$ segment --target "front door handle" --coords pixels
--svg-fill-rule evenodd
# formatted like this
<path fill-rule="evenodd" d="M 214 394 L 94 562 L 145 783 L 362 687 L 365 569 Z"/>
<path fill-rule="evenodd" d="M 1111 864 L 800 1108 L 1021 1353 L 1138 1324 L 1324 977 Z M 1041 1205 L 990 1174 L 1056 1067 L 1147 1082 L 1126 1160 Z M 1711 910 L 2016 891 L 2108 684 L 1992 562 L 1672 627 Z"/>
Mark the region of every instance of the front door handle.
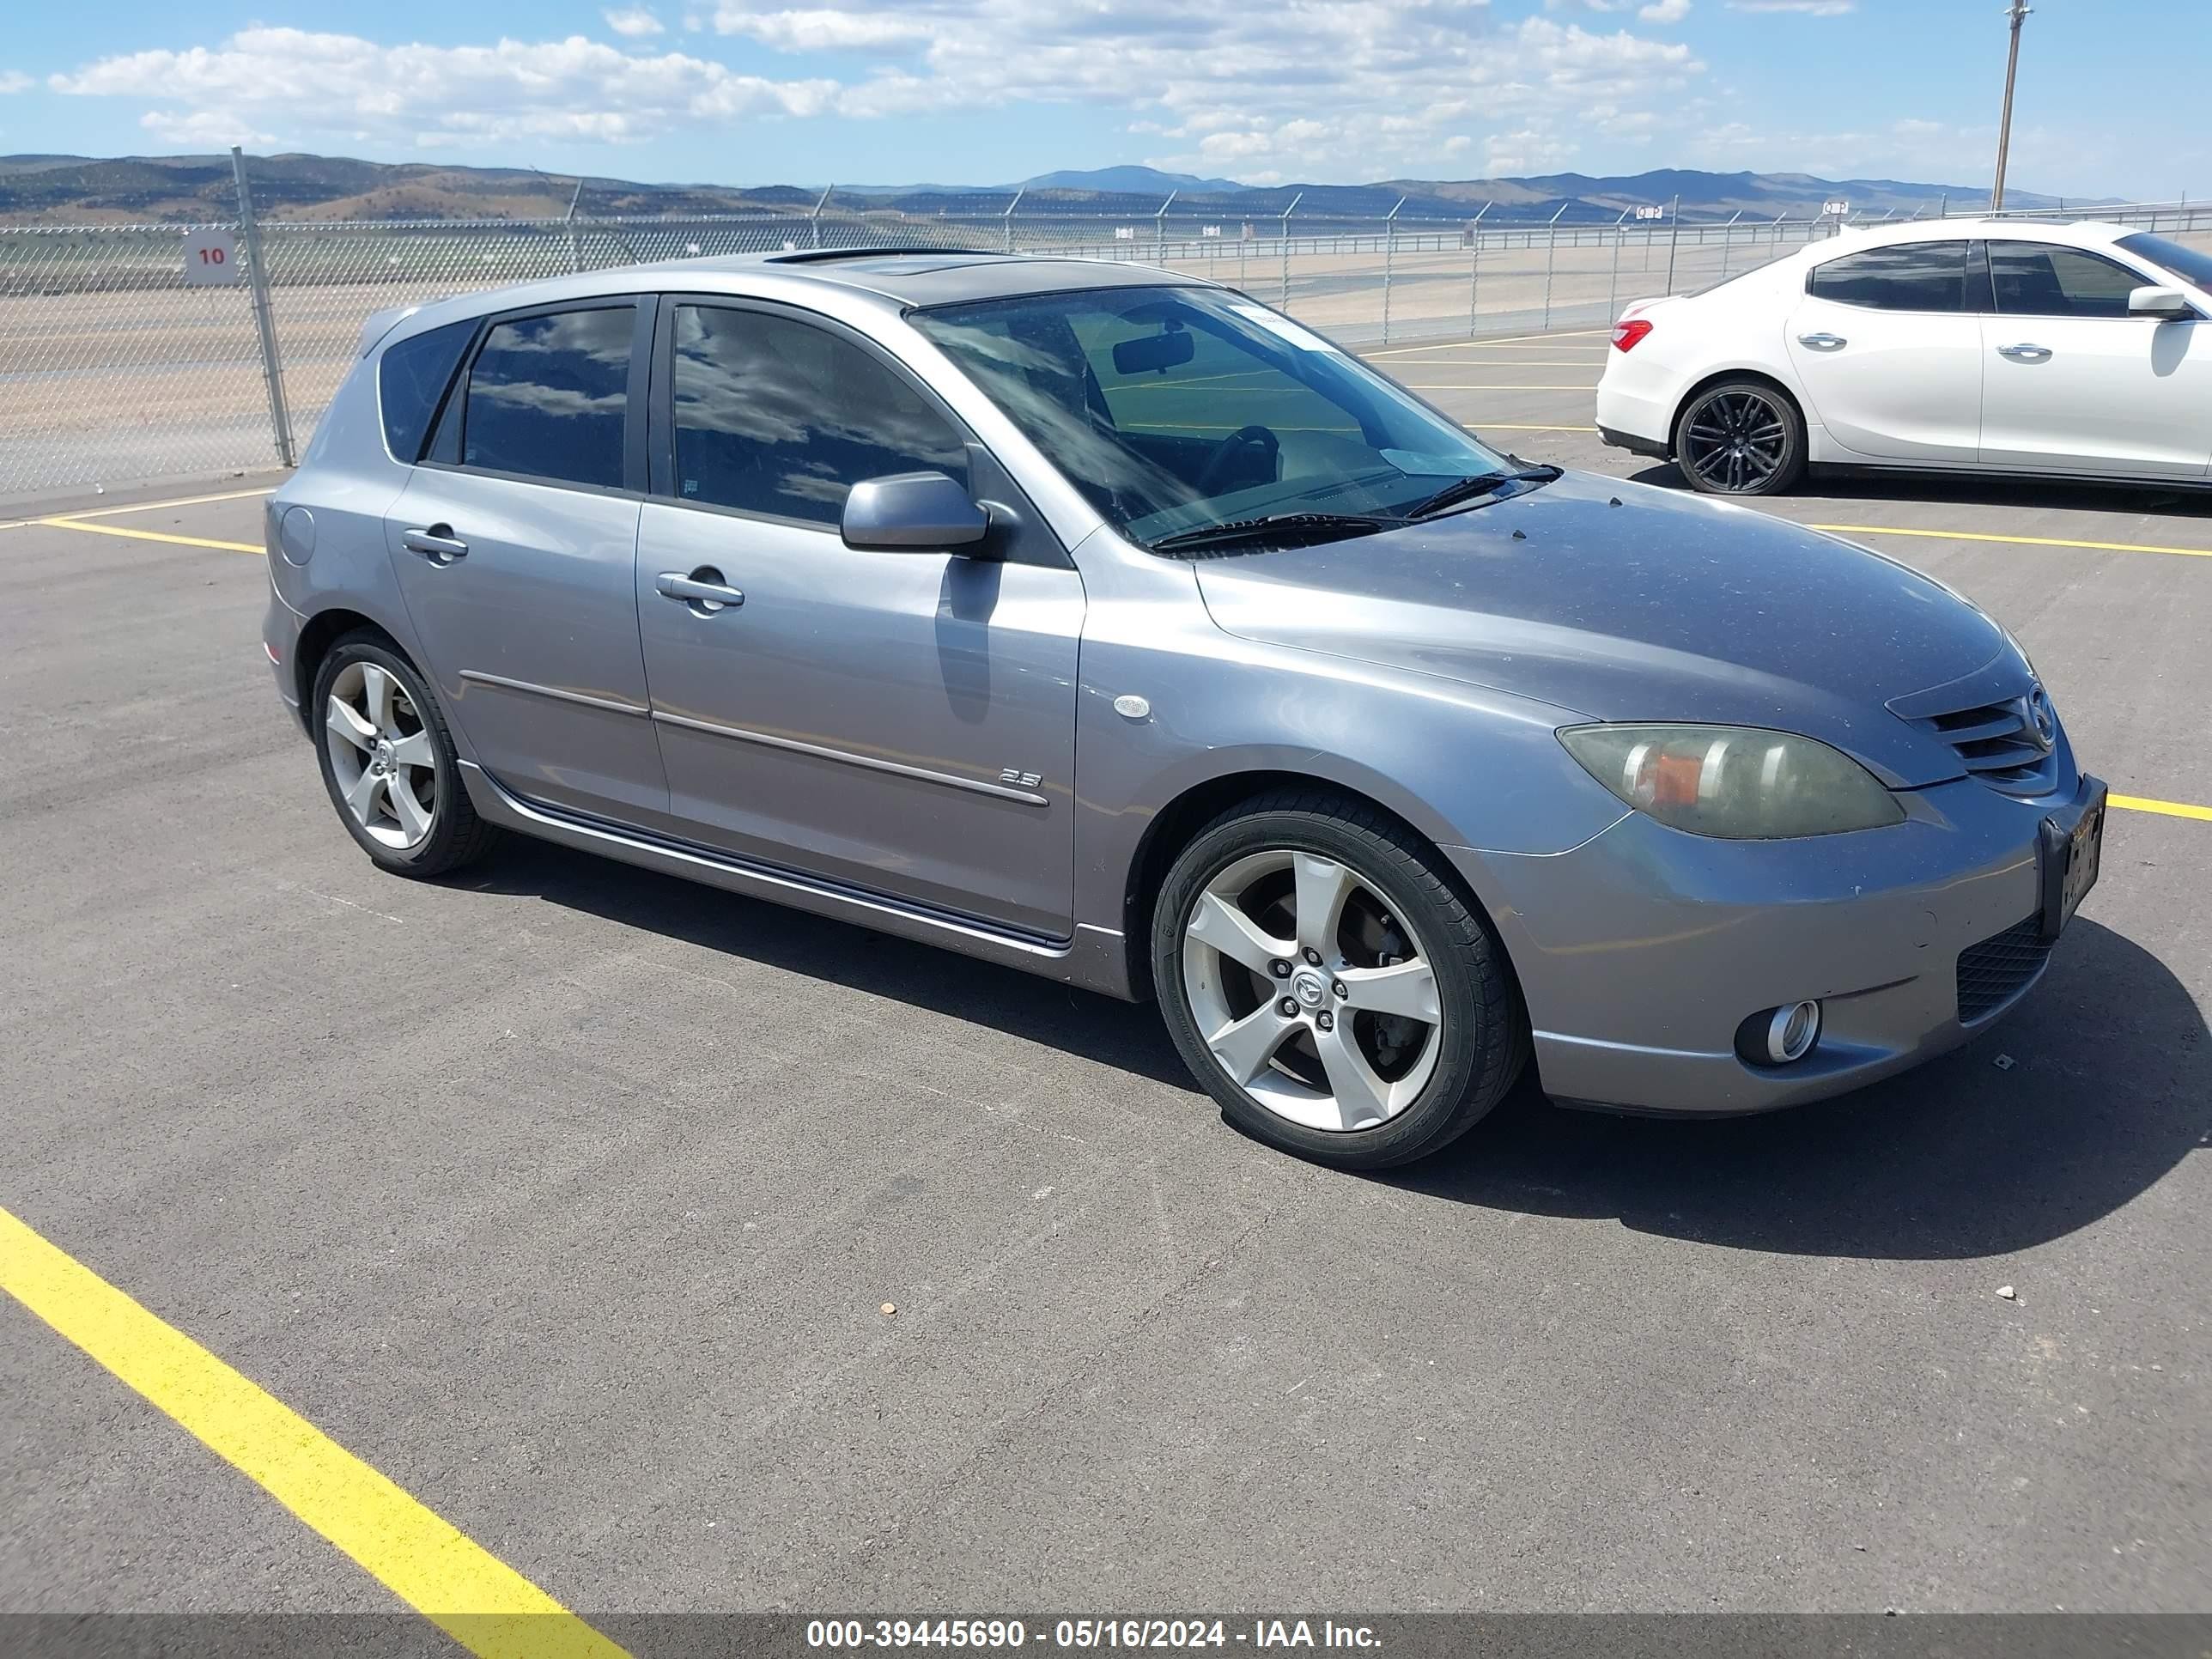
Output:
<path fill-rule="evenodd" d="M 1837 349 L 1848 343 L 1847 338 L 1828 332 L 1821 331 L 1798 336 L 1799 343 L 1809 349 L 1826 351 Z"/>
<path fill-rule="evenodd" d="M 469 547 L 465 541 L 456 538 L 449 525 L 437 524 L 426 528 L 409 528 L 403 532 L 402 542 L 408 550 L 425 556 L 438 562 L 449 563 L 465 556 Z"/>
<path fill-rule="evenodd" d="M 2052 355 L 2051 348 L 2030 343 L 1996 347 L 1998 354 L 2012 361 L 2025 362 L 2039 362 L 2049 360 Z"/>
<path fill-rule="evenodd" d="M 701 567 L 686 574 L 679 572 L 662 572 L 655 578 L 656 591 L 665 597 L 688 604 L 696 615 L 711 616 L 725 609 L 743 606 L 744 597 L 741 591 L 726 584 L 719 570 L 712 567 Z"/>

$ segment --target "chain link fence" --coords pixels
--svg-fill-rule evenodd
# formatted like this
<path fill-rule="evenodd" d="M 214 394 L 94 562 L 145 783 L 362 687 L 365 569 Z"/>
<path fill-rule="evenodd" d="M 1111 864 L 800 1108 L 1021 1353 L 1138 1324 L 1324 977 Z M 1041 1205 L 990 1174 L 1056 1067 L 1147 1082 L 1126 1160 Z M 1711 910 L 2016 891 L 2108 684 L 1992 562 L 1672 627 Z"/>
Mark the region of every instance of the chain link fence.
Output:
<path fill-rule="evenodd" d="M 702 218 L 392 222 L 254 222 L 241 178 L 240 220 L 204 226 L 0 227 L 0 498 L 155 480 L 211 477 L 292 463 L 356 356 L 362 322 L 374 310 L 542 277 L 665 259 L 817 247 L 948 246 L 1139 261 L 1240 288 L 1348 345 L 1604 326 L 1629 300 L 1701 289 L 1837 232 L 1836 219 L 1683 222 L 1677 215 L 1604 224 L 1499 223 L 1486 210 L 1463 221 L 1355 221 L 1288 212 L 1240 219 L 1161 212 L 1124 219 L 1053 211 L 958 217 L 841 209 Z M 2212 206 L 2175 202 L 2093 211 L 2212 246 Z M 272 353 L 264 354 L 256 308 L 265 304 Z"/>

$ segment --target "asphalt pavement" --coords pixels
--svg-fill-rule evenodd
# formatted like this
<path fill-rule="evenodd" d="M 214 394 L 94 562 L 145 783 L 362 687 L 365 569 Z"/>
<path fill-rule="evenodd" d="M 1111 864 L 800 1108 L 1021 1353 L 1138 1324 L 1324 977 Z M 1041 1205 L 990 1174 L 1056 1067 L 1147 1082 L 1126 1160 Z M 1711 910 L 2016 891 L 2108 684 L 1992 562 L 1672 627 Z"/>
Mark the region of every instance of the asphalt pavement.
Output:
<path fill-rule="evenodd" d="M 1382 1179 L 1310 1168 L 1236 1135 L 1187 1079 L 1152 1012 L 547 846 L 520 842 L 447 884 L 379 874 L 334 823 L 307 745 L 276 702 L 258 632 L 265 586 L 259 544 L 258 496 L 116 512 L 117 500 L 47 503 L 0 540 L 0 1206 L 264 1389 L 580 1614 L 707 1609 L 1685 1609 L 2212 1610 L 2212 822 L 2170 809 L 2212 805 L 2212 499 L 1966 483 L 1820 484 L 1773 510 L 1837 525 L 1974 596 L 2028 646 L 2090 769 L 2151 807 L 2112 813 L 2102 878 L 2030 1002 L 1990 1036 L 1915 1073 L 1842 1101 L 1752 1121 L 1656 1122 L 1559 1110 L 1528 1087 L 1442 1158 Z M 0 1296 L 0 1612 L 393 1608 L 392 1595 L 82 1352 Z M 1672 471 L 1600 447 L 1587 427 L 1601 336 L 1386 355 L 1383 365 L 1520 453 L 1669 483 Z"/>

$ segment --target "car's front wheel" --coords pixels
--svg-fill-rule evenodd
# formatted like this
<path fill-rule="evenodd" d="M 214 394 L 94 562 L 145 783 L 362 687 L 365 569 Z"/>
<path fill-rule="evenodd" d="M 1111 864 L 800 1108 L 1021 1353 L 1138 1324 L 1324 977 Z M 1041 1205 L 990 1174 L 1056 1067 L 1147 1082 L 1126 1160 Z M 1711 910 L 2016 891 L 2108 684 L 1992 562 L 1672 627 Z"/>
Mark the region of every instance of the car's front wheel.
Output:
<path fill-rule="evenodd" d="M 419 877 L 441 875 L 478 857 L 498 833 L 476 814 L 461 783 L 457 754 L 435 700 L 411 664 L 376 635 L 356 633 L 337 642 L 318 667 L 313 705 L 315 741 L 324 781 L 342 822 L 374 862 L 390 872 Z"/>
<path fill-rule="evenodd" d="M 1684 406 L 1676 424 L 1673 450 L 1685 480 L 1702 493 L 1759 496 L 1785 491 L 1795 485 L 1805 471 L 1807 442 L 1803 421 L 1793 401 L 1774 385 L 1747 379 L 1706 387 Z"/>
<path fill-rule="evenodd" d="M 1516 1078 L 1527 1054 L 1523 1020 L 1501 945 L 1417 841 L 1379 811 L 1332 796 L 1292 793 L 1262 797 L 1222 817 L 1195 836 L 1174 863 L 1158 894 L 1152 927 L 1153 977 L 1166 1023 L 1182 1056 L 1233 1122 L 1254 1135 L 1311 1159 L 1347 1168 L 1382 1168 L 1421 1158 L 1457 1138 L 1492 1108 Z"/>

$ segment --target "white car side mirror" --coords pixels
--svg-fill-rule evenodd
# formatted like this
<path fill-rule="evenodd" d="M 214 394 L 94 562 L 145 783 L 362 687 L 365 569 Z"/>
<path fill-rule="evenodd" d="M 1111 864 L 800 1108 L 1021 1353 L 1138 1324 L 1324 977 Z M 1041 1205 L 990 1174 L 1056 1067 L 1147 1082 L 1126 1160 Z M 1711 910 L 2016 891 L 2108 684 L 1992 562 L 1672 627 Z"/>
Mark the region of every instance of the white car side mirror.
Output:
<path fill-rule="evenodd" d="M 2161 286 L 2144 286 L 2134 289 L 2130 295 L 2128 308 L 2130 315 L 2170 319 L 2190 317 L 2195 313 L 2186 296 L 2178 289 Z"/>

